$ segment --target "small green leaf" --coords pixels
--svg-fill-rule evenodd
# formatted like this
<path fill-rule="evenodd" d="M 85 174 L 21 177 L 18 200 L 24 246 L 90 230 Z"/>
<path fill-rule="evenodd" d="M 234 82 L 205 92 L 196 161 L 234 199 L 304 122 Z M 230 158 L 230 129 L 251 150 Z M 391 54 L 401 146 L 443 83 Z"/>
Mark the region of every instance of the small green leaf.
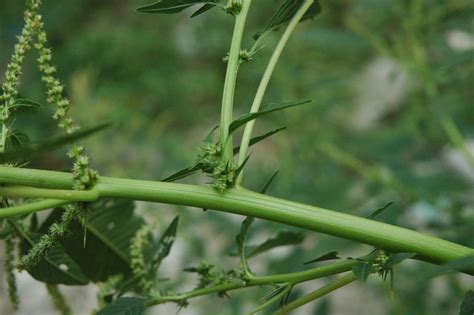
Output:
<path fill-rule="evenodd" d="M 207 6 L 214 6 L 218 5 L 217 0 L 166 0 L 162 0 L 154 3 L 137 8 L 137 11 L 144 13 L 158 13 L 171 14 L 180 12 L 195 5 L 204 4 L 204 6 L 193 14 L 194 17 L 211 9 Z"/>
<path fill-rule="evenodd" d="M 370 219 L 374 219 L 384 211 L 390 206 L 394 203 L 392 202 L 393 201 L 389 202 L 382 207 L 372 212 L 368 217 Z"/>
<path fill-rule="evenodd" d="M 472 271 L 474 266 L 474 255 L 469 255 L 471 256 L 464 257 L 450 261 L 450 262 L 440 265 L 438 269 L 434 272 L 430 272 L 426 277 L 427 279 L 436 277 L 453 271 Z"/>
<path fill-rule="evenodd" d="M 156 245 L 156 254 L 153 260 L 152 265 L 155 270 L 159 268 L 160 265 L 164 258 L 168 256 L 170 252 L 176 236 L 179 220 L 179 216 L 176 216 L 171 223 L 167 228 Z"/>
<path fill-rule="evenodd" d="M 232 134 L 236 129 L 250 121 L 255 119 L 261 116 L 277 111 L 296 106 L 306 104 L 311 102 L 311 100 L 305 100 L 307 101 L 293 102 L 286 103 L 280 104 L 271 104 L 257 112 L 251 113 L 247 113 L 242 115 L 232 122 L 229 126 L 229 134 Z"/>
<path fill-rule="evenodd" d="M 370 274 L 374 271 L 371 263 L 359 262 L 352 267 L 352 271 L 354 274 L 360 281 L 365 282 Z"/>
<path fill-rule="evenodd" d="M 385 269 L 389 269 L 393 267 L 395 265 L 405 260 L 413 257 L 416 256 L 416 253 L 397 253 L 395 254 L 391 254 L 388 259 L 385 263 L 383 267 Z"/>
<path fill-rule="evenodd" d="M 273 16 L 267 25 L 264 30 L 254 35 L 254 39 L 264 36 L 270 32 L 276 30 L 282 26 L 288 24 L 304 2 L 304 0 L 285 0 L 285 2 L 281 5 L 277 11 Z M 320 14 L 321 10 L 321 6 L 318 0 L 316 0 L 310 7 L 303 16 L 299 22 L 309 19 L 313 18 Z"/>
<path fill-rule="evenodd" d="M 317 262 L 329 260 L 340 259 L 340 257 L 338 257 L 338 252 L 336 251 L 331 251 L 331 252 L 324 254 L 314 259 L 304 263 L 304 265 L 305 265 Z"/>
<path fill-rule="evenodd" d="M 267 190 L 271 184 L 278 174 L 279 172 L 279 170 L 278 170 L 273 173 L 273 174 L 267 181 L 261 189 L 260 192 L 261 194 L 265 194 Z"/>
<path fill-rule="evenodd" d="M 254 257 L 272 249 L 278 247 L 283 246 L 300 244 L 303 240 L 305 236 L 302 232 L 283 231 L 279 231 L 275 237 L 271 238 L 259 245 L 254 247 L 247 247 L 247 257 L 249 258 Z"/>
<path fill-rule="evenodd" d="M 459 315 L 470 315 L 474 314 L 474 291 L 470 290 L 468 291 L 467 291 L 460 307 L 460 311 Z"/>
<path fill-rule="evenodd" d="M 102 309 L 97 312 L 97 315 L 144 315 L 146 308 L 145 302 L 143 299 L 134 297 L 122 297 L 117 300 L 111 304 Z"/>
<path fill-rule="evenodd" d="M 262 135 L 256 136 L 251 138 L 249 142 L 249 147 L 271 136 L 281 131 L 286 129 L 286 127 L 281 127 L 274 130 L 268 132 Z M 240 150 L 240 146 L 236 146 L 235 148 L 234 146 L 233 153 L 234 155 L 238 153 Z"/>
<path fill-rule="evenodd" d="M 210 3 L 211 4 L 206 4 L 201 7 L 201 8 L 194 12 L 191 16 L 191 18 L 193 18 L 206 12 L 214 8 L 215 6 L 214 4 Z"/>
<path fill-rule="evenodd" d="M 41 143 L 33 144 L 28 145 L 21 148 L 10 150 L 4 153 L 0 153 L 0 163 L 14 162 L 20 159 L 31 159 L 33 156 L 43 152 L 46 152 L 51 150 L 62 146 L 66 144 L 72 143 L 82 138 L 87 137 L 104 129 L 111 125 L 107 123 L 98 126 L 83 130 L 78 131 L 68 135 L 64 136 L 57 137 L 50 140 L 45 141 Z"/>
<path fill-rule="evenodd" d="M 11 145 L 15 147 L 23 147 L 27 145 L 31 142 L 29 137 L 24 131 L 17 129 L 15 129 L 10 132 L 8 136 L 8 140 Z"/>
<path fill-rule="evenodd" d="M 200 170 L 199 166 L 198 165 L 195 165 L 182 169 L 175 173 L 161 180 L 161 181 L 166 182 L 173 182 L 177 180 L 182 179 L 194 174 Z"/>

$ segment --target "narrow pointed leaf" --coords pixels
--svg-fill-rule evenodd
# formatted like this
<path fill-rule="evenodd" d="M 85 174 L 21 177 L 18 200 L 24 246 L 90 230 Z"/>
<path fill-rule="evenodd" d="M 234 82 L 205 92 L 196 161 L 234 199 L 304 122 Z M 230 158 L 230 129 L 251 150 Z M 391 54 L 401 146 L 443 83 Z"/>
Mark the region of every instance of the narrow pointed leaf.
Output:
<path fill-rule="evenodd" d="M 162 0 L 156 2 L 152 4 L 146 5 L 138 8 L 137 11 L 144 13 L 158 13 L 171 14 L 180 12 L 195 5 L 202 4 L 212 6 L 218 5 L 217 0 L 210 0 L 206 1 L 200 0 Z M 194 14 L 195 17 L 196 13 L 200 14 L 210 9 L 206 7 L 205 11 L 198 13 L 202 8 Z"/>
<path fill-rule="evenodd" d="M 382 207 L 372 212 L 368 217 L 370 219 L 374 219 L 383 212 L 390 206 L 394 203 L 392 202 L 393 201 L 389 202 Z"/>
<path fill-rule="evenodd" d="M 141 315 L 145 314 L 146 307 L 145 300 L 140 298 L 132 297 L 122 297 L 97 312 L 97 315 Z"/>
<path fill-rule="evenodd" d="M 23 147 L 7 151 L 4 153 L 0 153 L 0 163 L 14 162 L 20 159 L 31 159 L 35 155 L 40 153 L 49 151 L 70 143 L 73 143 L 80 139 L 84 138 L 103 130 L 111 124 L 107 123 L 98 126 L 87 129 L 81 130 L 68 135 L 64 136 L 57 137 L 40 143 L 27 145 Z"/>
<path fill-rule="evenodd" d="M 273 135 L 281 131 L 286 129 L 288 127 L 281 127 L 276 129 L 275 129 L 268 132 L 262 135 L 256 136 L 251 138 L 249 142 L 249 146 L 251 146 Z M 234 147 L 233 152 L 234 156 L 236 153 L 237 155 L 240 150 L 240 146 L 236 146 L 237 147 Z"/>
<path fill-rule="evenodd" d="M 267 190 L 272 183 L 274 179 L 275 179 L 279 172 L 279 170 L 278 170 L 273 173 L 273 174 L 260 190 L 260 193 L 265 194 Z"/>
<path fill-rule="evenodd" d="M 16 99 L 12 104 L 7 107 L 12 110 L 21 109 L 23 108 L 28 109 L 37 110 L 42 107 L 41 104 L 38 103 L 32 100 L 26 99 Z"/>
<path fill-rule="evenodd" d="M 205 4 L 199 9 L 191 15 L 191 18 L 193 18 L 202 14 L 210 10 L 216 6 L 213 4 Z"/>
<path fill-rule="evenodd" d="M 248 253 L 247 256 L 249 258 L 254 257 L 272 249 L 278 247 L 283 246 L 300 244 L 304 238 L 304 234 L 300 232 L 284 231 L 279 231 L 275 237 L 271 238 L 257 246 L 253 247 L 247 247 L 246 252 Z"/>
<path fill-rule="evenodd" d="M 251 113 L 247 113 L 242 115 L 232 122 L 229 127 L 229 135 L 238 128 L 243 125 L 250 121 L 267 114 L 277 111 L 292 107 L 309 103 L 312 100 L 305 100 L 307 101 L 294 102 L 279 104 L 271 104 L 268 106 L 257 112 Z"/>
<path fill-rule="evenodd" d="M 161 181 L 166 182 L 172 182 L 181 179 L 185 178 L 192 175 L 198 171 L 200 169 L 198 165 L 194 165 L 189 167 L 188 167 L 181 170 L 161 180 Z"/>
<path fill-rule="evenodd" d="M 15 147 L 23 147 L 31 143 L 29 136 L 23 131 L 18 129 L 15 129 L 10 132 L 8 136 L 8 140 L 11 145 Z"/>
<path fill-rule="evenodd" d="M 279 8 L 272 17 L 269 22 L 266 26 L 264 30 L 254 35 L 254 39 L 258 39 L 259 37 L 264 36 L 270 32 L 276 30 L 281 27 L 289 23 L 304 2 L 304 0 L 286 0 Z M 321 13 L 321 6 L 318 0 L 315 0 L 314 2 L 306 12 L 299 22 L 314 18 Z"/>
<path fill-rule="evenodd" d="M 161 237 L 156 247 L 156 253 L 152 263 L 154 270 L 158 269 L 160 265 L 164 258 L 166 258 L 169 254 L 176 237 L 177 230 L 179 221 L 179 216 L 176 216 L 167 228 Z"/>
<path fill-rule="evenodd" d="M 340 257 L 338 257 L 338 252 L 336 251 L 332 251 L 330 252 L 325 254 L 318 257 L 314 259 L 304 263 L 304 265 L 305 265 L 322 261 L 332 260 L 336 259 L 340 259 Z"/>

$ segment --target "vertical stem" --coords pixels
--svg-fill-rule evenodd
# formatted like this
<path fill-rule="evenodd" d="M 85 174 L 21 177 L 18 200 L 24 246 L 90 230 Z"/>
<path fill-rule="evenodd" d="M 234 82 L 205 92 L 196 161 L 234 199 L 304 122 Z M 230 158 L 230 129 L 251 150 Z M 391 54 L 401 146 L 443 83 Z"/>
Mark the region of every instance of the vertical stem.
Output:
<path fill-rule="evenodd" d="M 236 17 L 233 35 L 228 60 L 224 86 L 223 93 L 220 130 L 221 132 L 221 144 L 224 146 L 223 151 L 223 157 L 224 161 L 231 161 L 233 156 L 233 146 L 231 136 L 228 135 L 228 128 L 232 121 L 233 106 L 236 82 L 239 65 L 239 58 L 243 34 L 246 20 L 250 5 L 252 0 L 243 0 L 241 10 Z"/>
<path fill-rule="evenodd" d="M 253 102 L 251 108 L 250 112 L 257 112 L 259 109 L 269 82 L 276 65 L 292 33 L 299 22 L 314 1 L 312 0 L 306 0 L 293 17 L 286 29 L 275 49 L 266 68 L 259 85 Z M 246 124 L 242 139 L 239 153 L 238 164 L 239 166 L 245 160 L 251 136 L 255 122 L 255 119 Z M 243 170 L 237 179 L 237 184 L 241 184 L 243 177 Z"/>

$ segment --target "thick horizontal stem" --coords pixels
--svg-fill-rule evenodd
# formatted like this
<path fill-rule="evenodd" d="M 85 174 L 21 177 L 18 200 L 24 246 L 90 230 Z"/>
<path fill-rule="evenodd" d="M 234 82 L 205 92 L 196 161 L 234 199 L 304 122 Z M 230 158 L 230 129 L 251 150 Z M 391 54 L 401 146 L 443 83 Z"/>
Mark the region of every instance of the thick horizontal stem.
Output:
<path fill-rule="evenodd" d="M 347 214 L 264 195 L 241 188 L 227 190 L 224 194 L 220 194 L 210 187 L 172 183 L 114 178 L 108 177 L 100 177 L 93 190 L 98 192 L 98 197 L 115 197 L 203 208 L 256 217 L 340 237 L 367 244 L 393 252 L 410 252 L 417 253 L 420 259 L 438 264 L 465 257 L 474 254 L 474 249 L 404 228 Z M 71 189 L 73 182 L 72 175 L 68 173 L 51 171 L 4 167 L 0 165 L 0 183 L 14 185 L 22 185 L 55 189 Z M 466 268 L 465 272 L 474 274 L 474 266 Z M 5 210 L 0 210 L 0 217 L 4 217 L 1 212 Z"/>

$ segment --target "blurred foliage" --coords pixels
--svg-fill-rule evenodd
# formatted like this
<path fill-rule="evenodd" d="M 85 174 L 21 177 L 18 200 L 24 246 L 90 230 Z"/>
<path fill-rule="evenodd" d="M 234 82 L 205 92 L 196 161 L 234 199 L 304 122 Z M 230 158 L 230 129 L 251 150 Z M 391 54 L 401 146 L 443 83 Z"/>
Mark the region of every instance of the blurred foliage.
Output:
<path fill-rule="evenodd" d="M 378 219 L 439 236 L 469 246 L 474 246 L 474 167 L 463 145 L 474 147 L 473 77 L 474 73 L 472 19 L 474 8 L 471 1 L 411 0 L 328 0 L 322 1 L 323 13 L 314 21 L 301 24 L 280 60 L 266 96 L 266 102 L 314 99 L 315 103 L 258 120 L 256 134 L 285 125 L 289 128 L 256 146 L 248 165 L 244 185 L 257 190 L 277 168 L 280 173 L 268 194 L 364 216 L 390 201 L 395 202 Z M 192 11 L 170 16 L 141 15 L 133 10 L 144 1 L 69 0 L 67 6 L 47 0 L 42 11 L 54 51 L 54 57 L 72 102 L 72 113 L 82 125 L 89 126 L 112 120 L 116 126 L 85 142 L 94 166 L 106 175 L 153 179 L 162 178 L 194 161 L 200 141 L 218 121 L 225 66 L 222 59 L 227 53 L 233 20 L 220 11 L 189 19 Z M 376 299 L 373 306 L 388 314 L 450 314 L 457 311 L 469 281 L 460 276 L 444 276 L 441 281 L 415 281 L 427 270 L 426 264 L 415 263 L 396 268 L 395 297 L 391 300 L 388 286 L 376 280 L 368 283 Z M 181 247 L 182 266 L 175 264 L 174 268 L 185 268 L 204 258 L 219 266 L 236 262 L 223 254 L 231 250 L 241 219 L 218 213 L 181 209 L 181 227 L 177 242 Z M 300 247 L 251 261 L 258 272 L 273 273 L 301 269 L 304 262 L 333 249 L 350 255 L 358 251 L 351 242 L 311 233 Z M 263 50 L 240 72 L 236 100 L 236 115 L 248 111 L 256 87 L 279 33 L 269 35 Z M 2 1 L 0 13 L 0 69 L 4 70 L 21 25 L 23 1 Z M 54 126 L 47 112 L 21 114 L 15 123 L 27 130 L 31 139 L 42 139 L 54 133 Z M 245 45 L 252 46 L 252 35 L 263 27 L 275 8 L 275 1 L 255 1 L 250 14 Z M 22 96 L 45 104 L 39 74 L 30 55 L 20 91 Z M 235 314 L 255 301 L 255 290 L 231 294 L 230 302 L 192 301 L 204 310 L 211 305 Z M 31 163 L 33 167 L 56 169 L 70 168 L 63 151 L 45 155 Z M 312 306 L 307 314 L 332 314 L 342 309 L 336 295 Z M 158 216 L 163 228 L 174 214 L 163 206 L 146 204 L 143 211 L 151 218 Z M 266 235 L 274 235 L 278 225 L 259 221 L 250 240 L 256 242 Z M 170 272 L 178 278 L 166 284 L 174 290 L 182 290 L 188 276 L 178 271 Z M 446 122 L 452 122 L 464 138 L 460 145 L 446 129 Z M 196 177 L 190 181 L 207 181 Z"/>

